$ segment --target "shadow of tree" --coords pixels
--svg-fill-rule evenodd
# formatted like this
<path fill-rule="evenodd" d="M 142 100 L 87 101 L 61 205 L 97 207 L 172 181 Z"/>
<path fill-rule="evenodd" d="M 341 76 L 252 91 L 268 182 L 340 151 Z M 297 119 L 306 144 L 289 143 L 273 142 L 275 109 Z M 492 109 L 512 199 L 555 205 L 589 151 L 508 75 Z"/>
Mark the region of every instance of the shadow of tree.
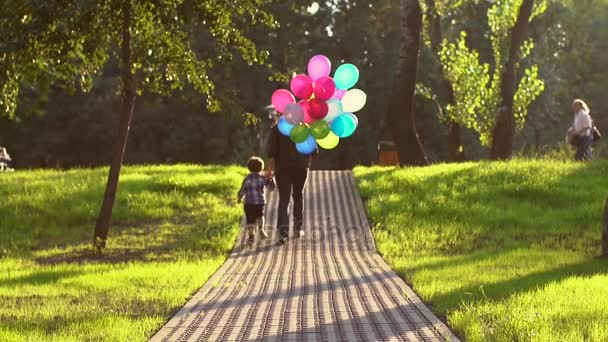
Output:
<path fill-rule="evenodd" d="M 576 276 L 590 277 L 599 274 L 608 274 L 608 260 L 601 258 L 593 258 L 586 261 L 560 266 L 546 270 L 518 276 L 514 275 L 508 279 L 490 283 L 479 282 L 469 286 L 462 287 L 443 293 L 433 295 L 431 299 L 431 303 L 444 303 L 443 307 L 450 311 L 457 308 L 461 303 L 465 302 L 469 304 L 481 301 L 499 301 L 510 297 L 515 294 L 529 292 L 543 287 L 551 283 L 561 281 Z M 496 257 L 496 253 L 483 256 L 479 255 L 469 258 L 468 262 L 475 263 L 473 262 L 487 260 Z M 437 263 L 428 268 L 424 266 L 417 268 L 417 271 L 429 271 L 435 268 L 450 267 L 448 263 L 444 265 Z M 461 266 L 466 266 L 467 260 L 459 259 Z M 402 270 L 397 272 L 403 276 Z"/>
<path fill-rule="evenodd" d="M 12 277 L 0 280 L 0 286 L 17 287 L 27 285 L 38 285 L 54 283 L 67 278 L 74 277 L 81 275 L 86 273 L 84 271 L 70 270 L 40 270 L 29 273 L 27 275 Z"/>

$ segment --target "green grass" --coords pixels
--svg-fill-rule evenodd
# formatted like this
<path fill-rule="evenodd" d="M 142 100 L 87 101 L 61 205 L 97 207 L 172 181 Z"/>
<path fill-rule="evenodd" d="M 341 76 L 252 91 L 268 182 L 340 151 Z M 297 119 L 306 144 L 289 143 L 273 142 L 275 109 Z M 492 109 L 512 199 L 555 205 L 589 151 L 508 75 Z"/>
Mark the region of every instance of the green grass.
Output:
<path fill-rule="evenodd" d="M 167 166 L 126 167 L 122 175 L 110 233 L 109 247 L 102 259 L 91 250 L 93 228 L 105 183 L 107 169 L 60 171 L 27 171 L 0 175 L 0 337 L 0 341 L 145 341 L 197 290 L 224 261 L 232 247 L 238 231 L 241 209 L 235 205 L 235 195 L 245 170 L 237 167 L 179 165 Z"/>
<path fill-rule="evenodd" d="M 374 225 L 374 233 L 380 253 L 435 311 L 445 316 L 452 327 L 468 341 L 608 341 L 608 260 L 596 258 L 600 251 L 602 208 L 607 195 L 608 162 L 580 163 L 518 160 L 506 163 L 471 163 L 400 169 L 375 167 L 355 169 L 359 189 L 366 202 L 368 214 Z"/>

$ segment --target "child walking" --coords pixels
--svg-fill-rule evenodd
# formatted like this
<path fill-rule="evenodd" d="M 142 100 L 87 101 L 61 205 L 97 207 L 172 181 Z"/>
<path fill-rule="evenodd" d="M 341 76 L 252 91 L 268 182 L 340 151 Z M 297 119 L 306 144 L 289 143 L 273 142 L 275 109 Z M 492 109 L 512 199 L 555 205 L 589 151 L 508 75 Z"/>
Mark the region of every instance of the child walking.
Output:
<path fill-rule="evenodd" d="M 270 191 L 275 190 L 275 184 L 272 178 L 259 174 L 264 168 L 264 163 L 262 159 L 258 157 L 251 157 L 248 161 L 247 166 L 250 172 L 245 178 L 238 193 L 238 202 L 244 199 L 244 210 L 246 218 L 246 227 L 248 234 L 248 243 L 254 243 L 256 226 L 258 228 L 262 239 L 268 238 L 264 225 L 264 215 L 265 197 L 264 192 L 266 188 Z"/>

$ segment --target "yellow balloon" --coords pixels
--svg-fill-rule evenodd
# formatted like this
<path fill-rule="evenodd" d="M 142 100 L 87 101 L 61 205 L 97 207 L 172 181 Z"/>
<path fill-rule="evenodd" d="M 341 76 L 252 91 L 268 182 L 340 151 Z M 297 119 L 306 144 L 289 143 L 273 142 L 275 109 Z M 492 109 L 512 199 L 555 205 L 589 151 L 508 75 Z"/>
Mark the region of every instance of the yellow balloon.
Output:
<path fill-rule="evenodd" d="M 318 140 L 317 141 L 318 145 L 324 149 L 329 150 L 333 149 L 339 144 L 340 138 L 332 132 L 330 130 L 330 132 L 325 138 Z"/>

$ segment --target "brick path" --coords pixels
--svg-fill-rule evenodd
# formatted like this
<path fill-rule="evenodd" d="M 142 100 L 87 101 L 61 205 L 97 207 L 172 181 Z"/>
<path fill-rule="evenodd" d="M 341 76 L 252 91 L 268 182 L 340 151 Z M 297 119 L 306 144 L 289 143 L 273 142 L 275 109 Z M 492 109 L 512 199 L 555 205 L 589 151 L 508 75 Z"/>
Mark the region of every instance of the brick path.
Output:
<path fill-rule="evenodd" d="M 375 341 L 382 340 L 401 341 L 459 341 L 452 333 L 420 300 L 417 296 L 388 266 L 377 253 L 363 207 L 351 172 L 315 171 L 309 177 L 304 196 L 306 237 L 301 239 L 291 238 L 287 245 L 276 245 L 275 231 L 269 228 L 270 240 L 258 241 L 252 246 L 246 245 L 244 233 L 240 236 L 231 256 L 220 269 L 168 323 L 153 337 L 152 341 Z M 277 191 L 270 196 L 266 214 L 268 226 L 276 224 Z"/>

